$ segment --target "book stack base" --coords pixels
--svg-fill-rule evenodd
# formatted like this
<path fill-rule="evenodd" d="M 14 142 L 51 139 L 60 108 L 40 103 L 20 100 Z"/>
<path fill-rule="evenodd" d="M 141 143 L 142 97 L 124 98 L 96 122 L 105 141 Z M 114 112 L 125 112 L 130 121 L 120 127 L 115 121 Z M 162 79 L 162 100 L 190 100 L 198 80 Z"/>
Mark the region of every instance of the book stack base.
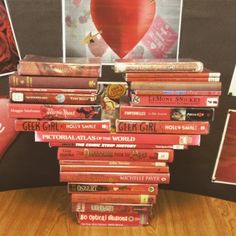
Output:
<path fill-rule="evenodd" d="M 201 136 L 209 133 L 210 124 L 214 116 L 214 108 L 218 106 L 219 97 L 221 93 L 221 82 L 219 82 L 219 73 L 214 73 L 204 69 L 201 62 L 185 60 L 179 62 L 154 60 L 148 61 L 142 61 L 117 60 L 114 65 L 114 73 L 121 73 L 127 82 L 117 83 L 111 82 L 105 85 L 100 84 L 103 89 L 99 92 L 98 85 L 102 66 L 99 59 L 80 59 L 64 64 L 57 59 L 38 57 L 30 55 L 20 61 L 17 73 L 10 77 L 10 100 L 9 113 L 10 117 L 16 118 L 15 127 L 17 131 L 35 132 L 35 141 L 48 143 L 50 147 L 58 147 L 57 159 L 60 165 L 60 182 L 67 182 L 67 190 L 70 195 L 72 212 L 76 215 L 77 221 L 80 225 L 99 226 L 141 226 L 148 225 L 151 219 L 153 206 L 158 199 L 159 186 L 170 182 L 170 176 L 169 163 L 173 162 L 175 149 L 186 149 L 192 146 L 200 146 Z"/>

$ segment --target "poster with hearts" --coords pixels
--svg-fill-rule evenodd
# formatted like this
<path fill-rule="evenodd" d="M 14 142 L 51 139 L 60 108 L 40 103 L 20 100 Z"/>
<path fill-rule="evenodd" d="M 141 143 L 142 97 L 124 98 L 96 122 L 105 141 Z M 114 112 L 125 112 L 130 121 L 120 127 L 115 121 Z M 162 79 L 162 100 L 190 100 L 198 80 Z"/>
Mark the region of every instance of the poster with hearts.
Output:
<path fill-rule="evenodd" d="M 66 61 L 66 57 L 102 57 L 103 62 L 112 63 L 115 59 L 122 58 L 176 58 L 178 54 L 179 45 L 182 8 L 182 0 L 134 0 L 130 1 L 124 0 L 62 0 L 63 33 L 63 56 Z"/>
<path fill-rule="evenodd" d="M 230 109 L 227 116 L 224 129 L 220 146 L 212 178 L 213 183 L 219 183 L 236 185 L 236 124 L 235 126 L 236 120 L 236 110 L 232 110 Z"/>
<path fill-rule="evenodd" d="M 19 53 L 16 41 L 14 35 L 14 31 L 12 30 L 10 18 L 7 9 L 6 1 L 5 3 L 3 0 L 0 0 L 0 76 L 4 76 L 10 73 L 11 72 L 16 71 L 16 67 L 19 60 Z"/>

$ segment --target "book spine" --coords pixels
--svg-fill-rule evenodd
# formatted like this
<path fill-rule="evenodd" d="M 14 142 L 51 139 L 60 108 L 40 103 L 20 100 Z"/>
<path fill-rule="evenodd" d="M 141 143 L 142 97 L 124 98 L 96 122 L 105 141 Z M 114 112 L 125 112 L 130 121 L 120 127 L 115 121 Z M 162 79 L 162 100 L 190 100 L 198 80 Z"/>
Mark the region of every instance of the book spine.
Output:
<path fill-rule="evenodd" d="M 52 147 L 66 147 L 75 148 L 73 147 L 80 148 L 99 148 L 103 149 L 107 148 L 120 149 L 120 148 L 127 149 L 169 149 L 180 150 L 184 150 L 189 148 L 188 145 L 176 144 L 178 145 L 168 145 L 148 144 L 135 144 L 115 143 L 90 143 L 78 142 L 68 143 L 70 142 L 52 141 L 54 142 L 49 142 L 49 146 Z"/>
<path fill-rule="evenodd" d="M 190 145 L 200 145 L 200 135 L 179 135 L 175 134 L 171 135 L 163 134 L 130 134 L 108 133 L 85 133 L 83 134 L 75 132 L 74 133 L 62 132 L 47 132 L 35 131 L 35 142 L 66 142 L 71 143 L 75 142 L 98 143 L 102 143 L 106 142 L 113 143 L 142 144 L 154 144 L 167 145 L 171 144 L 171 145 L 175 144 Z"/>
<path fill-rule="evenodd" d="M 169 167 L 167 166 L 139 166 L 133 165 L 127 166 L 129 165 L 121 166 L 116 165 L 112 166 L 90 165 L 67 164 L 60 164 L 60 171 L 63 172 L 87 172 L 85 171 L 94 172 L 100 172 L 98 171 L 107 172 L 120 172 L 139 173 L 168 173 L 169 171 Z"/>
<path fill-rule="evenodd" d="M 33 75 L 38 76 L 36 75 L 55 76 L 67 76 L 76 77 L 80 76 L 99 77 L 101 73 L 101 69 L 100 65 L 83 65 L 79 64 L 59 63 L 42 62 L 25 61 L 21 60 L 18 65 L 17 70 L 20 76 L 21 75 Z"/>
<path fill-rule="evenodd" d="M 37 131 L 64 132 L 110 132 L 110 120 L 94 121 L 71 120 L 48 120 L 26 119 L 16 119 L 15 122 L 15 129 L 18 131 Z"/>
<path fill-rule="evenodd" d="M 9 106 L 9 116 L 13 118 L 28 118 L 32 119 L 36 118 L 41 119 L 72 119 L 93 120 L 100 120 L 101 118 L 101 106 L 99 105 L 69 105 L 35 104 L 24 104 L 10 103 Z"/>
<path fill-rule="evenodd" d="M 131 98 L 131 105 L 136 106 L 162 106 L 189 107 L 218 107 L 219 103 L 219 97 L 217 96 L 175 96 L 155 95 L 151 95 L 147 96 L 139 95 L 141 96 L 132 95 Z"/>
<path fill-rule="evenodd" d="M 72 204 L 74 202 L 93 203 L 131 203 L 138 204 L 154 204 L 156 201 L 156 195 L 145 194 L 135 195 L 125 194 L 127 195 L 115 194 L 108 194 L 102 195 L 104 194 L 96 195 L 89 193 L 72 193 L 71 196 L 71 200 Z"/>
<path fill-rule="evenodd" d="M 162 107 L 140 107 L 124 106 L 120 106 L 119 117 L 120 119 L 129 120 L 149 120 L 170 121 L 213 121 L 214 117 L 214 109 L 212 108 L 186 108 L 180 107 L 182 108 Z"/>
<path fill-rule="evenodd" d="M 79 88 L 80 89 L 97 89 L 97 82 L 98 78 L 88 78 L 68 77 L 55 77 L 35 76 L 28 76 L 13 75 L 9 76 L 9 86 L 11 87 L 32 88 L 52 88 L 59 89 L 57 88 L 66 89 L 75 89 Z"/>
<path fill-rule="evenodd" d="M 114 70 L 116 73 L 131 72 L 141 72 L 145 71 L 152 72 L 171 72 L 169 71 L 176 72 L 202 72 L 203 70 L 203 63 L 201 62 L 195 61 L 197 62 L 163 62 L 145 63 L 140 64 L 136 63 L 130 63 L 115 62 L 114 66 Z"/>
<path fill-rule="evenodd" d="M 134 78 L 141 79 L 139 80 L 146 78 L 144 79 L 149 79 L 149 78 L 157 80 L 160 78 L 161 80 L 176 79 L 178 80 L 180 77 L 180 79 L 185 78 L 197 80 L 200 79 L 204 79 L 204 81 L 209 82 L 208 79 L 219 79 L 221 75 L 221 73 L 219 72 L 214 72 L 204 69 L 204 71 L 199 73 L 197 72 L 175 72 L 177 73 L 169 72 L 163 72 L 165 73 L 157 72 L 152 72 L 154 73 L 146 72 L 127 72 L 125 75 L 125 79 L 128 80 Z"/>
<path fill-rule="evenodd" d="M 188 95 L 192 95 L 209 96 L 219 96 L 223 93 L 220 91 L 208 91 L 190 90 L 134 90 L 130 92 L 132 93 L 131 94 L 139 96 L 139 95 L 143 96 L 154 95 L 183 95 L 181 96 Z"/>
<path fill-rule="evenodd" d="M 68 93 L 63 94 L 59 93 L 45 93 L 25 92 L 11 92 L 10 94 L 10 98 L 12 102 L 21 103 L 33 103 L 48 104 L 46 103 L 55 104 L 77 104 L 82 105 L 95 104 L 97 101 L 97 95 L 72 94 Z"/>
<path fill-rule="evenodd" d="M 147 225 L 148 223 L 148 215 L 146 214 L 134 213 L 130 214 L 126 213 L 122 214 L 123 213 L 103 213 L 83 212 L 78 212 L 76 213 L 77 221 L 78 223 L 83 226 L 121 226 L 119 227 L 128 226 L 138 226 Z"/>
<path fill-rule="evenodd" d="M 110 148 L 103 149 L 99 148 L 64 148 L 62 147 L 58 149 L 57 156 L 59 160 L 84 160 L 82 159 L 89 160 L 98 160 L 103 161 L 101 160 L 114 161 L 135 161 L 135 162 L 139 161 L 146 162 L 150 161 L 167 162 L 172 162 L 174 158 L 174 153 L 173 149 L 128 149 L 116 148 L 118 149 Z"/>
<path fill-rule="evenodd" d="M 45 93 L 70 93 L 85 94 L 90 95 L 97 94 L 97 89 L 69 89 L 51 88 L 31 88 L 23 87 L 25 88 L 17 87 L 10 87 L 10 92 L 28 92 Z"/>
<path fill-rule="evenodd" d="M 146 81 L 142 82 L 140 81 L 136 81 L 138 82 L 131 82 L 130 85 L 130 89 L 133 90 L 192 90 L 203 91 L 201 90 L 208 91 L 215 91 L 213 90 L 220 91 L 221 89 L 221 82 L 181 82 L 183 83 L 177 82 L 151 82 L 147 83 Z"/>
<path fill-rule="evenodd" d="M 158 192 L 158 185 L 156 184 L 140 184 L 122 183 L 94 183 L 68 183 L 68 193 L 83 193 L 104 194 L 155 194 L 155 196 Z"/>
<path fill-rule="evenodd" d="M 137 183 L 156 184 L 168 184 L 170 180 L 170 174 L 168 173 L 127 173 L 121 172 L 123 173 L 113 172 L 60 172 L 60 181 L 63 182 L 86 182 L 95 183 L 99 182 L 104 183 Z"/>
<path fill-rule="evenodd" d="M 195 121 L 197 122 L 189 121 L 148 121 L 136 120 L 138 121 L 130 120 L 121 120 L 117 119 L 116 122 L 116 132 L 121 133 L 148 133 L 150 134 L 154 133 L 158 134 L 208 134 L 209 132 L 209 122 L 201 122 Z"/>
<path fill-rule="evenodd" d="M 141 213 L 150 213 L 152 209 L 152 205 L 150 204 L 106 204 L 102 203 L 98 204 L 94 203 L 83 203 L 77 202 L 79 203 L 72 203 L 72 212 L 84 212 L 103 213 L 122 213 L 126 214 Z"/>

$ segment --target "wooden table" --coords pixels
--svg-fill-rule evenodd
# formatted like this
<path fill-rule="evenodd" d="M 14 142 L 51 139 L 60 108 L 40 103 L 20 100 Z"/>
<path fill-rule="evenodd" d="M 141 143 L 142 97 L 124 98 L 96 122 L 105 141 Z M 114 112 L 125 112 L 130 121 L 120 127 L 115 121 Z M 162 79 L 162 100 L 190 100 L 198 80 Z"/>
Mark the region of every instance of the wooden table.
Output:
<path fill-rule="evenodd" d="M 203 196 L 185 193 L 166 190 L 160 190 L 154 216 L 150 223 L 150 226 L 142 227 L 87 227 L 77 225 L 75 217 L 70 209 L 70 201 L 65 185 L 58 187 L 47 187 L 0 192 L 0 235 L 13 236 L 19 235 L 30 236 L 41 235 L 69 236 L 78 235 L 85 236 L 89 235 L 96 236 L 113 236 L 117 235 L 128 236 L 151 236 L 155 235 L 162 236 L 170 236 L 174 235 L 183 236 L 224 236 L 236 235 L 236 203 Z"/>

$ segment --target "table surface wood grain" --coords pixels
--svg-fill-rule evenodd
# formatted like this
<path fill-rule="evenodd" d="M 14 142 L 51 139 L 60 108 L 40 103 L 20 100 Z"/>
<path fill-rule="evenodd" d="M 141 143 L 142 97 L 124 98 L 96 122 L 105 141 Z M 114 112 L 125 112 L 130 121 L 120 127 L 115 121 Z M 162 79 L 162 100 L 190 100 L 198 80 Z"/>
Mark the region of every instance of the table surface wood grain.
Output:
<path fill-rule="evenodd" d="M 181 236 L 189 235 L 194 236 L 220 236 L 225 235 L 227 236 L 236 235 L 236 203 L 219 199 L 193 194 L 186 193 L 167 190 L 160 190 L 158 196 L 158 201 L 154 209 L 154 215 L 149 226 L 141 227 L 97 227 L 79 226 L 76 222 L 75 217 L 70 208 L 70 200 L 65 186 L 60 186 L 56 187 L 46 187 L 0 192 L 0 203 L 1 207 L 0 214 L 0 235 L 12 236 L 19 235 L 29 236 L 34 235 L 72 236 L 76 235 L 113 236 L 117 235 L 128 236 L 170 236 L 174 235 Z"/>

